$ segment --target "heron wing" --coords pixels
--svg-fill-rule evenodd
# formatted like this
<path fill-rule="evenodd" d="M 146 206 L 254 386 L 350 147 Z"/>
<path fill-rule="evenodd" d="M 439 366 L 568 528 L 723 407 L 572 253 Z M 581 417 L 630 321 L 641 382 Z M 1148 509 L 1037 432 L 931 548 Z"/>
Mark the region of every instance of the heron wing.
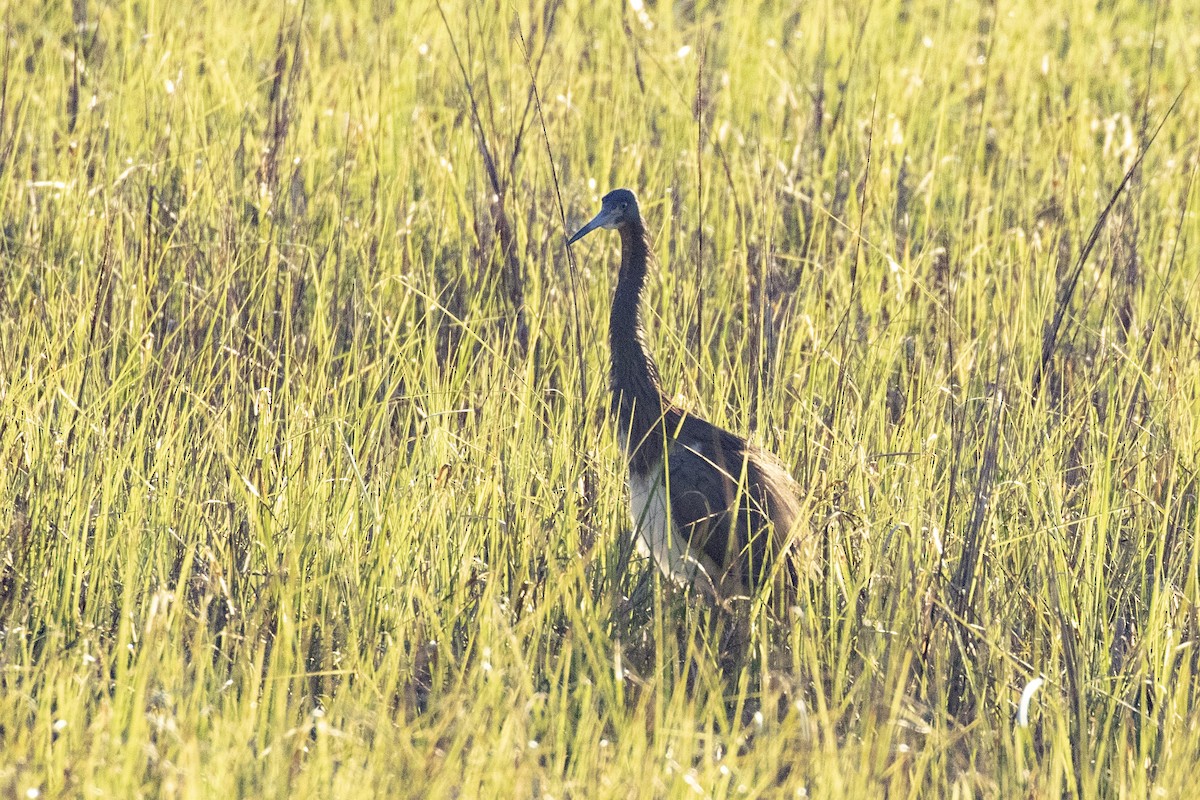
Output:
<path fill-rule="evenodd" d="M 749 534 L 764 528 L 767 518 L 756 496 L 752 464 L 747 463 L 747 446 L 744 440 L 714 425 L 693 417 L 682 419 L 668 454 L 666 466 L 671 512 L 678 529 L 686 535 L 693 550 L 703 554 L 722 575 L 740 566 L 760 565 L 763 548 Z M 750 554 L 752 565 L 740 565 L 745 554 Z"/>

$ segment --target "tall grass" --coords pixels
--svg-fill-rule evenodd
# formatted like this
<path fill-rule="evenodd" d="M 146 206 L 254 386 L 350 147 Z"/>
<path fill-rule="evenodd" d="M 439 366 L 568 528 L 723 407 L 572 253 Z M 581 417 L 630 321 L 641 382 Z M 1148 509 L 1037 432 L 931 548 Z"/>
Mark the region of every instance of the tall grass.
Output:
<path fill-rule="evenodd" d="M 0 124 L 0 788 L 9 796 L 824 796 L 1186 796 L 1196 780 L 1200 406 L 1197 241 L 1200 16 L 1189 3 L 772 3 L 360 3 L 14 4 L 5 11 Z M 687 407 L 776 449 L 805 487 L 810 526 L 827 559 L 788 623 L 756 619 L 747 659 L 728 665 L 706 609 L 629 552 L 622 467 L 606 415 L 606 315 L 617 259 L 613 240 L 587 240 L 570 261 L 563 235 L 615 185 L 638 189 L 661 266 L 650 279 L 650 335 L 667 383 Z M 1016 718 L 1022 691 L 1040 676 L 1024 726 Z"/>

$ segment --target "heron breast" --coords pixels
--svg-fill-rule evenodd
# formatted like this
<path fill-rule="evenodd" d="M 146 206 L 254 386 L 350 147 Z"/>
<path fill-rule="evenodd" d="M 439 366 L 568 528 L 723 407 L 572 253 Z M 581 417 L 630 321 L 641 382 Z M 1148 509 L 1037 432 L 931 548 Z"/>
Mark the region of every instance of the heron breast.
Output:
<path fill-rule="evenodd" d="M 662 572 L 680 584 L 691 583 L 701 576 L 711 582 L 708 572 L 688 546 L 688 542 L 674 523 L 670 512 L 663 471 L 660 464 L 643 474 L 630 471 L 628 481 L 631 514 L 636 538 L 649 552 Z"/>

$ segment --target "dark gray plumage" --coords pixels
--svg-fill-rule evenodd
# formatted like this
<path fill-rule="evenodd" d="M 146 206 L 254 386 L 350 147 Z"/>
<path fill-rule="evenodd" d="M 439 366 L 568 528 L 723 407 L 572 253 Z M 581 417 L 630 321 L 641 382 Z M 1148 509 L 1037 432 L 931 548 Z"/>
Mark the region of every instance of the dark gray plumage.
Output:
<path fill-rule="evenodd" d="M 596 228 L 617 229 L 622 239 L 622 259 L 610 317 L 611 378 L 612 404 L 621 443 L 629 463 L 630 500 L 635 529 L 663 572 L 679 582 L 692 584 L 719 602 L 749 595 L 766 581 L 781 581 L 790 588 L 803 570 L 794 541 L 799 514 L 798 488 L 781 463 L 771 454 L 730 433 L 673 405 L 661 388 L 657 367 L 645 344 L 639 304 L 651 252 L 635 195 L 627 189 L 617 189 L 604 196 L 600 213 L 569 240 L 569 245 Z"/>

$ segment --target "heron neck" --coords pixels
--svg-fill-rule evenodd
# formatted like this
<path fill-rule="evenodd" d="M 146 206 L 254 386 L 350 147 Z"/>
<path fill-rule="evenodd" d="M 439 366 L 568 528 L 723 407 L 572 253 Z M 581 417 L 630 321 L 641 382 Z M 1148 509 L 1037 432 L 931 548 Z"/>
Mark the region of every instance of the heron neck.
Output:
<path fill-rule="evenodd" d="M 646 277 L 649 247 L 644 228 L 640 220 L 621 227 L 622 259 L 610 317 L 611 387 L 619 434 L 625 442 L 635 468 L 639 462 L 661 447 L 662 436 L 649 436 L 654 426 L 661 423 L 666 403 L 661 392 L 657 367 L 646 345 L 641 316 L 640 300 Z"/>

